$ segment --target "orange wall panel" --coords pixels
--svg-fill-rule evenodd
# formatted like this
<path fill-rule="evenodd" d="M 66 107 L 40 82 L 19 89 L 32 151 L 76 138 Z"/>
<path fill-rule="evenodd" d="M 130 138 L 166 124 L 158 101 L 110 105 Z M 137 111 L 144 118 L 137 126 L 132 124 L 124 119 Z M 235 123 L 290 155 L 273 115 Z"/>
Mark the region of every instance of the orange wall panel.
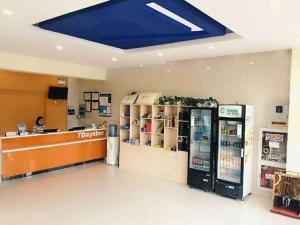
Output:
<path fill-rule="evenodd" d="M 40 91 L 30 91 L 10 90 L 6 90 L 0 89 L 0 102 L 1 106 L 0 113 L 0 134 L 6 131 L 16 131 L 18 123 L 25 123 L 28 128 L 32 127 L 35 122 L 35 118 L 40 115 L 45 116 L 45 93 Z M 38 101 L 41 104 L 37 104 Z"/>
<path fill-rule="evenodd" d="M 67 101 L 60 101 L 56 102 L 47 98 L 47 95 L 49 86 L 67 86 L 65 85 L 58 84 L 57 77 L 53 76 L 40 75 L 34 74 L 0 70 L 0 102 L 1 106 L 0 115 L 0 135 L 3 135 L 7 131 L 16 131 L 18 123 L 24 122 L 29 130 L 34 124 L 36 117 L 40 115 L 45 117 L 47 128 L 57 128 L 62 130 L 66 130 L 67 118 Z"/>
<path fill-rule="evenodd" d="M 47 128 L 53 128 L 57 129 L 64 130 L 66 129 L 67 119 L 67 109 L 66 100 L 61 100 L 55 101 L 52 99 L 48 99 L 47 97 L 46 102 L 46 109 L 45 116 Z"/>

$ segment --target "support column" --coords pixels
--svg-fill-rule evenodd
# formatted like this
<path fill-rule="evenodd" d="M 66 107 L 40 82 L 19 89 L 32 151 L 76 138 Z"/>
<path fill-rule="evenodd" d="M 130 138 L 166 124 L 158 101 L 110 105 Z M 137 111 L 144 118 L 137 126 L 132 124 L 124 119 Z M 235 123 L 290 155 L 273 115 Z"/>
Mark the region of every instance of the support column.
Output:
<path fill-rule="evenodd" d="M 290 89 L 289 117 L 288 139 L 287 156 L 287 170 L 294 172 L 300 172 L 300 48 L 296 48 L 292 50 L 291 70 Z"/>

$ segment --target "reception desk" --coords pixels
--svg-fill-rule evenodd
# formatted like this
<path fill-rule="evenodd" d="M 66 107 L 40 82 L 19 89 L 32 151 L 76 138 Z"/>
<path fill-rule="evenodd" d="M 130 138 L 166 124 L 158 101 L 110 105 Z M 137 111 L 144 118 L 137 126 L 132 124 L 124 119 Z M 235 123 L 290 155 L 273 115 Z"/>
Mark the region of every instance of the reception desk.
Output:
<path fill-rule="evenodd" d="M 4 137 L 0 138 L 0 166 L 1 178 L 3 179 L 20 175 L 56 168 L 103 158 L 106 156 L 106 150 L 107 146 L 106 141 L 106 129 L 98 129 L 96 130 L 89 130 L 69 132 L 64 132 L 45 134 L 35 134 L 23 136 L 11 137 Z"/>

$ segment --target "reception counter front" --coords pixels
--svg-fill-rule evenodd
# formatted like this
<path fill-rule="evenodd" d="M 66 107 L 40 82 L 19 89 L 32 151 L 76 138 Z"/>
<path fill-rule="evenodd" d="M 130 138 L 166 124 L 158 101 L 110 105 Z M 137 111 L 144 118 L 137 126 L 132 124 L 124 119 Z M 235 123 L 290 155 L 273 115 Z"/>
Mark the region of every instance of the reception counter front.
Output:
<path fill-rule="evenodd" d="M 63 132 L 47 134 L 37 134 L 13 137 L 4 137 L 0 138 L 0 166 L 1 178 L 4 179 L 20 175 L 30 174 L 34 172 L 57 168 L 75 164 L 104 158 L 106 155 L 106 150 L 107 146 L 106 141 L 106 129 L 98 129 L 96 130 L 89 130 L 69 132 Z"/>

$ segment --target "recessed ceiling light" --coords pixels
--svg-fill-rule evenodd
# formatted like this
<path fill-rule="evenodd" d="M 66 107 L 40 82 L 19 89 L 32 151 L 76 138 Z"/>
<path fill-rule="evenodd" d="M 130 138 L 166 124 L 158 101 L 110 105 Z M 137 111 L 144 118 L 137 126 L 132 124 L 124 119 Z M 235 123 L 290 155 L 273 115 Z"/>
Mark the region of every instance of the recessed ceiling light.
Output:
<path fill-rule="evenodd" d="M 165 72 L 170 73 L 171 73 L 171 70 L 169 69 Z"/>
<path fill-rule="evenodd" d="M 164 53 L 163 52 L 159 52 L 157 55 L 160 57 L 164 56 Z"/>
<path fill-rule="evenodd" d="M 10 16 L 14 13 L 12 11 L 7 9 L 3 9 L 2 12 L 3 14 L 7 16 Z"/>
<path fill-rule="evenodd" d="M 113 62 L 117 62 L 118 60 L 118 59 L 113 57 L 112 60 Z"/>
<path fill-rule="evenodd" d="M 252 60 L 251 62 L 250 60 L 249 65 L 254 65 L 255 64 Z"/>
<path fill-rule="evenodd" d="M 59 45 L 55 47 L 57 48 L 55 49 L 59 50 L 63 50 L 63 46 Z"/>
<path fill-rule="evenodd" d="M 214 50 L 216 48 L 214 47 L 216 46 L 212 45 L 207 48 L 210 50 Z"/>
<path fill-rule="evenodd" d="M 281 0 L 268 0 L 267 6 L 270 11 L 274 11 L 278 10 L 281 5 L 283 1 Z"/>
<path fill-rule="evenodd" d="M 208 71 L 212 69 L 210 67 L 206 67 L 206 71 L 207 69 Z"/>

